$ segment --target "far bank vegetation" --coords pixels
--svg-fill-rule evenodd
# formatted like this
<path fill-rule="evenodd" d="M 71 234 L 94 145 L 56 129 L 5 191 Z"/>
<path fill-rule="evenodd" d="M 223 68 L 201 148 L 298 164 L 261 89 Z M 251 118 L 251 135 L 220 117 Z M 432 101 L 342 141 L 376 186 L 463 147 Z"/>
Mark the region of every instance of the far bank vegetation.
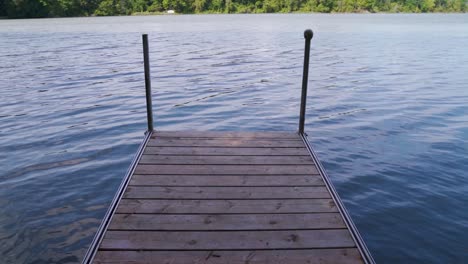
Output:
<path fill-rule="evenodd" d="M 428 12 L 466 12 L 468 8 L 468 0 L 0 0 L 0 17 L 18 18 L 41 17 L 93 16 L 129 15 L 136 14 L 165 14 L 170 10 L 180 14 L 209 13 L 278 13 L 301 12 L 319 12 L 323 13 L 340 12 L 370 13 L 381 12 L 390 12 L 394 13 L 401 12 L 415 13 Z"/>

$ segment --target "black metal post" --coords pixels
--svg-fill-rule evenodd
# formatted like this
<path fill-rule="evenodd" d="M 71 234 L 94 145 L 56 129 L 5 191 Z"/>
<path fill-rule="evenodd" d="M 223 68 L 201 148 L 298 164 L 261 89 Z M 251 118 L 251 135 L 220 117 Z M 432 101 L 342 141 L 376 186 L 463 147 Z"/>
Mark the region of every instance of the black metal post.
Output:
<path fill-rule="evenodd" d="M 309 29 L 308 29 L 304 31 L 305 45 L 304 58 L 303 73 L 302 88 L 301 103 L 300 112 L 299 129 L 299 133 L 302 134 L 304 133 L 305 114 L 306 108 L 307 92 L 308 78 L 309 66 L 310 46 L 311 40 L 313 36 L 313 31 Z"/>
<path fill-rule="evenodd" d="M 146 96 L 147 115 L 148 131 L 153 131 L 153 122 L 152 101 L 151 84 L 150 73 L 149 54 L 148 37 L 147 33 L 142 35 L 143 43 L 144 67 L 145 80 Z"/>

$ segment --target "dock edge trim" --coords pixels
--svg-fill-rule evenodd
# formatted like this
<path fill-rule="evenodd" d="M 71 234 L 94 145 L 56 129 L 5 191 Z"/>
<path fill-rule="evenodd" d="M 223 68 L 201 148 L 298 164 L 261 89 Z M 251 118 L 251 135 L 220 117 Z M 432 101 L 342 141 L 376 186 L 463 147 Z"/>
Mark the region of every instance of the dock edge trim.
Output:
<path fill-rule="evenodd" d="M 92 242 L 87 251 L 83 259 L 82 264 L 88 264 L 92 263 L 97 252 L 100 244 L 103 239 L 107 229 L 117 208 L 124 193 L 129 183 L 130 179 L 134 172 L 138 163 L 142 156 L 146 146 L 154 131 L 146 131 L 145 136 L 143 141 L 140 145 L 127 171 L 127 172 L 120 185 L 117 192 L 114 197 L 95 235 Z"/>
<path fill-rule="evenodd" d="M 306 133 L 299 133 L 309 152 L 312 158 L 315 163 L 318 170 L 324 181 L 326 186 L 330 193 L 341 215 L 344 220 L 347 227 L 351 234 L 351 236 L 355 242 L 358 249 L 363 259 L 366 264 L 376 264 L 372 256 L 350 216 L 340 198 L 333 184 L 329 178 L 317 155 L 314 151 L 309 142 L 307 138 L 308 137 Z"/>

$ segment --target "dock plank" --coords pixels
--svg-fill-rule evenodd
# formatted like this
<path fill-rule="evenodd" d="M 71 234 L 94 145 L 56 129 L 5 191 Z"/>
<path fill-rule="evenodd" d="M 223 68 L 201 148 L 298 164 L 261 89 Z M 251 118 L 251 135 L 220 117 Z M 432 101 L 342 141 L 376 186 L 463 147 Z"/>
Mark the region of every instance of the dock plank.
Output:
<path fill-rule="evenodd" d="M 171 200 L 123 199 L 117 209 L 117 213 L 130 213 L 169 214 L 250 214 L 273 213 L 313 213 L 338 212 L 335 204 L 332 199 L 295 199 L 283 200 L 279 199 L 275 200 L 222 200 Z"/>
<path fill-rule="evenodd" d="M 320 176 L 316 175 L 290 175 L 286 176 L 280 175 L 270 175 L 266 176 L 262 175 L 133 175 L 129 185 L 150 186 L 245 186 L 308 186 L 324 186 L 325 184 Z"/>
<path fill-rule="evenodd" d="M 302 263 L 315 264 L 353 264 L 362 263 L 362 259 L 357 248 L 336 248 L 332 249 L 325 249 L 287 250 L 255 250 L 233 251 L 188 251 L 182 253 L 178 251 L 99 251 L 96 257 L 95 263 L 102 264 L 107 264 L 111 263 L 120 264 L 133 264 L 137 263 L 146 264 L 154 264 L 156 259 L 159 263 L 182 264 L 237 264 L 241 263 L 258 264 L 298 264 Z"/>
<path fill-rule="evenodd" d="M 307 149 L 303 148 L 261 148 L 247 147 L 243 148 L 233 147 L 227 148 L 205 147 L 157 147 L 147 146 L 145 150 L 144 154 L 159 155 L 163 155 L 198 156 L 203 155 L 226 156 L 309 156 Z"/>
<path fill-rule="evenodd" d="M 313 165 L 314 163 L 310 156 L 193 156 L 189 158 L 183 156 L 159 155 L 143 155 L 139 164 L 170 165 L 242 165 Z"/>
<path fill-rule="evenodd" d="M 262 139 L 283 139 L 281 140 L 288 139 L 300 140 L 300 136 L 296 133 L 292 132 L 270 132 L 272 131 L 264 132 L 247 132 L 243 131 L 239 132 L 223 131 L 156 131 L 152 136 L 152 138 L 161 138 L 159 137 L 167 138 L 165 137 L 174 138 L 206 138 L 210 139 L 215 138 L 239 138 Z"/>
<path fill-rule="evenodd" d="M 164 174 L 185 175 L 189 174 L 206 175 L 279 175 L 318 175 L 318 171 L 314 165 L 156 165 L 140 164 L 136 167 L 135 174 Z"/>
<path fill-rule="evenodd" d="M 222 148 L 231 147 L 239 147 L 237 148 L 245 147 L 249 148 L 253 147 L 260 148 L 281 148 L 302 147 L 304 143 L 300 140 L 261 140 L 231 139 L 183 139 L 161 138 L 157 138 L 148 142 L 148 146 L 169 147 L 224 147 Z"/>
<path fill-rule="evenodd" d="M 172 215 L 168 214 L 164 215 L 142 214 L 116 214 L 108 230 L 129 230 L 174 231 L 191 231 L 210 230 L 215 231 L 238 230 L 268 230 L 301 229 L 341 229 L 346 227 L 339 213 L 320 213 L 316 214 L 254 214 L 232 215 L 228 214 L 204 215 Z"/>
<path fill-rule="evenodd" d="M 102 242 L 101 247 L 102 250 L 204 250 L 236 250 L 277 249 L 300 249 L 354 247 L 354 242 L 347 229 L 326 229 L 324 230 L 308 230 L 268 231 L 212 231 L 208 232 L 204 231 L 171 231 L 167 232 L 153 231 L 107 231 L 105 238 Z"/>
<path fill-rule="evenodd" d="M 239 187 L 168 187 L 146 186 L 129 186 L 123 198 L 152 199 L 237 199 L 296 199 L 300 198 L 304 199 L 323 198 L 331 198 L 326 187 Z"/>

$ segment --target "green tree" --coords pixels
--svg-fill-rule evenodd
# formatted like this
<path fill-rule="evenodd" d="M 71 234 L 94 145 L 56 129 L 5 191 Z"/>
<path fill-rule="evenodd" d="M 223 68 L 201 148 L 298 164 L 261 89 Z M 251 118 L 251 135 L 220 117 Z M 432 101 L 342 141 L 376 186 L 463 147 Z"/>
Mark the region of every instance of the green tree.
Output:
<path fill-rule="evenodd" d="M 6 17 L 8 15 L 7 8 L 8 3 L 7 0 L 0 0 L 0 17 Z"/>
<path fill-rule="evenodd" d="M 194 0 L 193 5 L 195 12 L 198 13 L 203 12 L 206 1 L 207 0 Z"/>
<path fill-rule="evenodd" d="M 118 1 L 114 0 L 103 0 L 99 5 L 97 9 L 95 10 L 94 14 L 98 16 L 107 16 L 119 14 L 119 8 Z"/>
<path fill-rule="evenodd" d="M 43 1 L 31 0 L 10 0 L 7 5 L 7 13 L 9 18 L 37 18 L 44 17 L 48 16 L 48 9 L 46 5 Z"/>
<path fill-rule="evenodd" d="M 163 9 L 162 0 L 154 0 L 149 6 L 147 9 L 147 11 L 152 12 L 161 12 L 165 9 Z"/>
<path fill-rule="evenodd" d="M 147 11 L 148 7 L 149 4 L 147 0 L 133 0 L 129 2 L 130 4 L 130 13 L 135 12 L 143 12 Z"/>
<path fill-rule="evenodd" d="M 435 5 L 435 1 L 433 0 L 422 0 L 422 2 L 420 4 L 420 8 L 422 12 L 430 12 L 434 10 Z"/>

